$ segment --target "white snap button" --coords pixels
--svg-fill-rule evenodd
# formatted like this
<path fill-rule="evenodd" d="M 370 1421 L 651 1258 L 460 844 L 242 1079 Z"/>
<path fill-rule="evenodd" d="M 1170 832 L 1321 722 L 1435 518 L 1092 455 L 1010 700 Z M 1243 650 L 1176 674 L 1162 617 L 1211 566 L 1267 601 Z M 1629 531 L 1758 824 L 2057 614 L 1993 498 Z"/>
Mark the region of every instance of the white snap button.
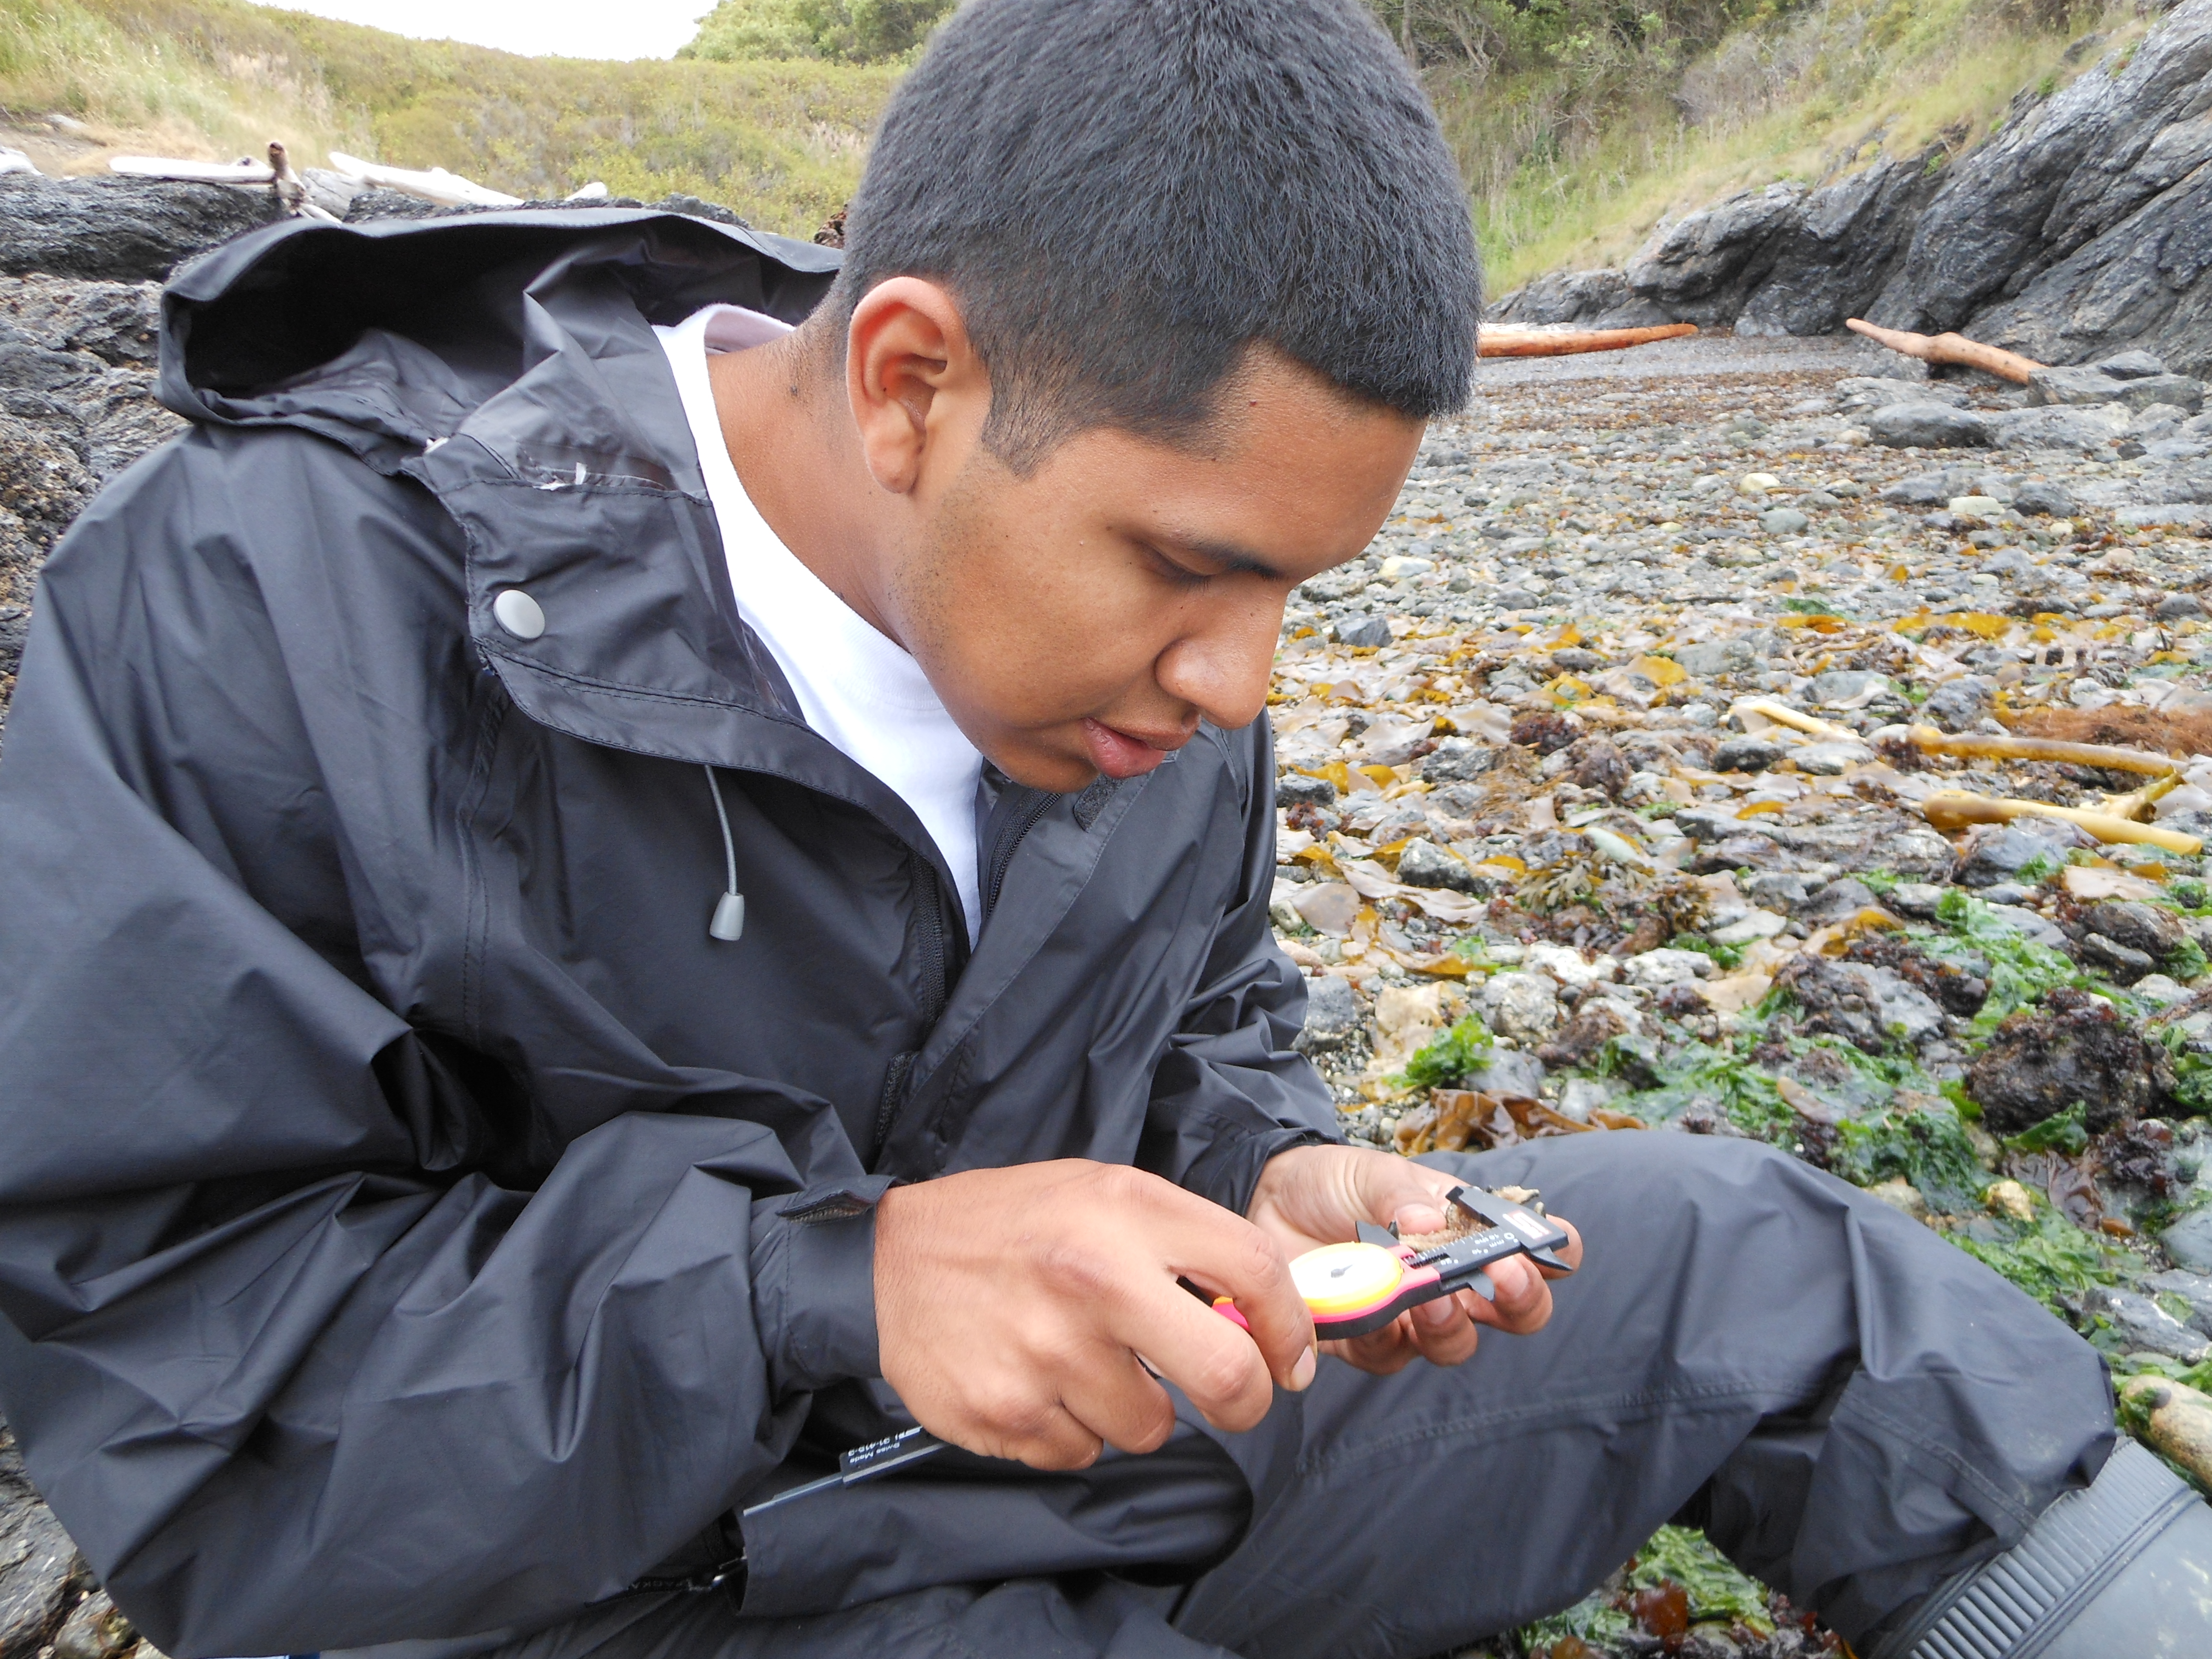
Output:
<path fill-rule="evenodd" d="M 545 627 L 544 613 L 538 602 L 523 590 L 511 587 L 498 593 L 493 603 L 493 616 L 503 629 L 520 641 L 532 641 L 542 635 Z"/>

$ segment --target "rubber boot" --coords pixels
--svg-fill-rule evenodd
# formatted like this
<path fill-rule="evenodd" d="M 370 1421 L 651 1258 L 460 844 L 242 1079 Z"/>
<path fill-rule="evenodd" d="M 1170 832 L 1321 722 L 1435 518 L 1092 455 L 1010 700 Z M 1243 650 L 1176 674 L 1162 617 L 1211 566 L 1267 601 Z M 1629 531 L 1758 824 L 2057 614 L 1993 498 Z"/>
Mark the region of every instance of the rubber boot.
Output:
<path fill-rule="evenodd" d="M 2152 1453 L 2124 1439 L 2089 1488 L 2061 1497 L 2036 1521 L 2018 1545 L 1943 1586 L 1872 1650 L 1870 1659 L 2202 1659 L 2212 1655 L 2212 1510 Z"/>

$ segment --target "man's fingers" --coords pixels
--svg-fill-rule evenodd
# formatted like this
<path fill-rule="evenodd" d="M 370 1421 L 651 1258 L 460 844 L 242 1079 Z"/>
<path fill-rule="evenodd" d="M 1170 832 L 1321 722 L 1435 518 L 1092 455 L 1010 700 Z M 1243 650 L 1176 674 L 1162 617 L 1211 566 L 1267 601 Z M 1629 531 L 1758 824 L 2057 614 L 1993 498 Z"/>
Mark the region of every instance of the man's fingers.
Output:
<path fill-rule="evenodd" d="M 1140 1455 L 1157 1449 L 1172 1433 L 1176 1422 L 1173 1402 L 1166 1392 L 1127 1351 L 1098 1345 L 1067 1368 L 1060 1397 L 1067 1413 L 1086 1431 L 1122 1451 Z"/>
<path fill-rule="evenodd" d="M 1083 1469 L 1096 1462 L 1102 1449 L 1101 1438 L 1057 1401 L 1035 1395 L 1026 1389 L 999 1395 L 986 1391 L 949 1404 L 950 1411 L 917 1410 L 916 1419 L 938 1437 L 979 1455 L 1014 1461 L 1043 1470 Z"/>
<path fill-rule="evenodd" d="M 1473 1293 L 1462 1291 L 1412 1310 L 1412 1333 L 1422 1358 L 1437 1365 L 1459 1365 L 1474 1352 L 1480 1337 L 1468 1304 L 1481 1300 Z"/>
<path fill-rule="evenodd" d="M 1548 1283 L 1534 1265 L 1523 1257 L 1515 1256 L 1491 1264 L 1486 1270 L 1496 1294 L 1491 1298 L 1472 1297 L 1472 1316 L 1475 1321 L 1513 1334 L 1528 1334 L 1542 1328 L 1551 1317 L 1553 1304 Z"/>
<path fill-rule="evenodd" d="M 1361 1185 L 1361 1205 L 1370 1219 L 1380 1224 L 1395 1224 L 1403 1233 L 1420 1234 L 1439 1231 L 1449 1224 L 1450 1209 L 1445 1195 L 1462 1182 L 1443 1172 L 1405 1160 L 1363 1160 L 1356 1168 Z"/>
<path fill-rule="evenodd" d="M 1328 1341 L 1322 1345 L 1322 1351 L 1372 1376 L 1390 1376 L 1403 1369 L 1419 1356 L 1419 1348 L 1412 1335 L 1408 1316 L 1402 1316 L 1388 1327 L 1356 1339 Z"/>
<path fill-rule="evenodd" d="M 1313 1375 L 1314 1334 L 1310 1313 L 1297 1292 L 1283 1250 L 1263 1230 L 1217 1206 L 1200 1200 L 1194 1206 L 1176 1206 L 1172 1217 L 1176 1231 L 1169 1241 L 1177 1270 L 1209 1295 L 1231 1297 L 1249 1328 L 1250 1343 L 1257 1346 L 1266 1370 L 1276 1382 L 1293 1390 L 1304 1389 Z M 1122 1336 L 1198 1401 L 1186 1379 L 1171 1370 L 1168 1355 L 1144 1345 L 1148 1339 Z M 1234 1331 L 1234 1325 L 1200 1306 L 1206 1317 Z M 1203 1355 L 1192 1352 L 1183 1363 L 1202 1363 Z M 1187 1321 L 1176 1320 L 1179 1328 L 1193 1329 Z M 1185 1295 L 1183 1302 L 1200 1306 Z"/>
<path fill-rule="evenodd" d="M 1257 1331 L 1249 1334 L 1169 1280 L 1160 1280 L 1155 1291 L 1113 1311 L 1109 1328 L 1114 1340 L 1142 1352 L 1160 1374 L 1182 1389 L 1211 1424 L 1227 1431 L 1242 1431 L 1257 1425 L 1273 1403 L 1274 1378 L 1255 1340 Z M 1297 1304 L 1299 1314 L 1311 1329 L 1302 1303 Z M 1310 1362 L 1298 1387 L 1310 1380 Z"/>

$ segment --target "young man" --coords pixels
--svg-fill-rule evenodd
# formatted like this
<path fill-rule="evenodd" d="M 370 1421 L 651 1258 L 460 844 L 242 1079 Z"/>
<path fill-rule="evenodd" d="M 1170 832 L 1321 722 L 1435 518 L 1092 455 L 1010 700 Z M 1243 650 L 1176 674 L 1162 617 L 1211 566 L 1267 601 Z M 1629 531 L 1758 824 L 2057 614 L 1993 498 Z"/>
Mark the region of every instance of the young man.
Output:
<path fill-rule="evenodd" d="M 163 395 L 198 423 L 88 512 L 48 568 L 0 773 L 0 1395 L 40 1485 L 139 1626 L 178 1656 L 402 1644 L 428 1653 L 1425 1655 L 1568 1604 L 1678 1511 L 1845 1632 L 1903 1653 L 2153 1651 L 2202 1639 L 2203 1508 L 2144 1454 L 2113 1451 L 2109 1392 L 2092 1351 L 1976 1263 L 1880 1204 L 1764 1147 L 1662 1134 L 1594 1136 L 1427 1167 L 1336 1145 L 1328 1097 L 1291 1048 L 1304 991 L 1267 927 L 1274 810 L 1263 695 L 1285 592 L 1363 548 L 1390 507 L 1426 418 L 1466 396 L 1480 290 L 1462 197 L 1418 87 L 1350 0 L 975 0 L 899 91 L 853 210 L 848 257 L 649 212 L 526 212 L 351 229 L 293 223 L 237 242 L 179 276 L 167 298 Z M 1532 1183 L 1583 1225 L 1588 1262 L 1555 1292 L 1526 1265 L 1323 1357 L 1285 1262 L 1368 1221 L 1435 1227 L 1449 1185 Z M 884 1480 L 733 1515 L 831 1468 L 836 1453 L 917 1421 L 965 1449 Z M 1249 1335 L 1177 1283 L 1237 1298 Z"/>

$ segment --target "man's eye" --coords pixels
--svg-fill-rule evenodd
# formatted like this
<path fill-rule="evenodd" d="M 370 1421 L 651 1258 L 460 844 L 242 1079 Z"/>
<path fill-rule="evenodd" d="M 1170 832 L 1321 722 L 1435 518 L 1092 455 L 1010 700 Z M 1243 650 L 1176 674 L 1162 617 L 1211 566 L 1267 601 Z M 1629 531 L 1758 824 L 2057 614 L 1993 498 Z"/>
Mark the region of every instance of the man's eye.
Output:
<path fill-rule="evenodd" d="M 1209 574 L 1194 570 L 1170 558 L 1157 549 L 1147 547 L 1146 551 L 1162 575 L 1174 586 L 1188 588 L 1202 586 L 1211 579 Z"/>

